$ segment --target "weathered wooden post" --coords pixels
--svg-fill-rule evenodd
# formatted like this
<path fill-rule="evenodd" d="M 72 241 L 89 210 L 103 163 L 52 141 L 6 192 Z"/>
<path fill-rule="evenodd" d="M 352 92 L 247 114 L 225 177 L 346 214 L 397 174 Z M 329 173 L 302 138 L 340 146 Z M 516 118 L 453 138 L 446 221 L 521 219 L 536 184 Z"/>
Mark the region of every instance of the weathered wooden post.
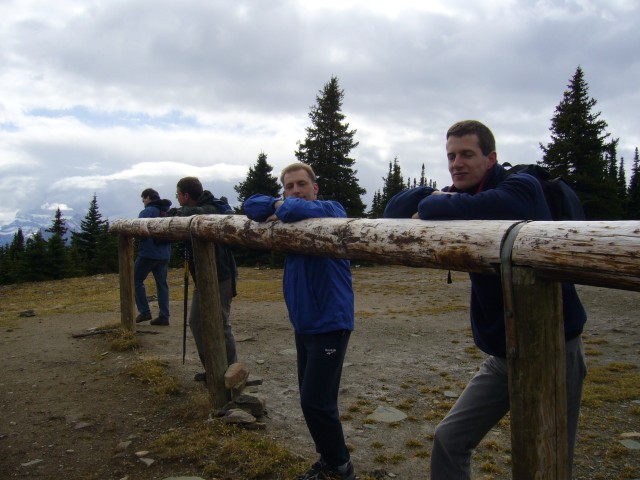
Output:
<path fill-rule="evenodd" d="M 506 351 L 508 361 L 513 479 L 522 480 L 545 479 L 553 480 L 568 480 L 568 454 L 565 349 L 561 288 L 560 283 L 539 278 L 531 267 L 516 267 L 511 264 L 513 242 L 524 222 L 514 227 L 507 236 L 501 251 L 501 267 L 504 301 L 506 336 Z"/>
<path fill-rule="evenodd" d="M 230 391 L 225 387 L 224 376 L 228 366 L 227 361 L 223 322 L 214 243 L 203 239 L 193 238 L 192 241 L 199 299 L 204 354 L 207 385 L 213 409 L 222 408 L 230 399 Z"/>
<path fill-rule="evenodd" d="M 118 242 L 119 277 L 120 285 L 121 323 L 125 330 L 131 331 L 135 331 L 135 323 L 134 319 L 135 313 L 134 280 L 133 241 L 131 237 L 123 235 L 118 235 Z"/>

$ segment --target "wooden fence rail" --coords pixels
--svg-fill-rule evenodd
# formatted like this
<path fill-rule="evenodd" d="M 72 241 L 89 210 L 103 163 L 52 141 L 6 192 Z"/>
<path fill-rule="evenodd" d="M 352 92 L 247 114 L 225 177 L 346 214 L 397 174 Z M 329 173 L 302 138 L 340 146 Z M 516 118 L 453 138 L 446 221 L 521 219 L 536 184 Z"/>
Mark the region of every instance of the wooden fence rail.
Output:
<path fill-rule="evenodd" d="M 565 364 L 560 281 L 619 289 L 640 291 L 640 221 L 613 222 L 595 221 L 568 222 L 470 221 L 445 221 L 433 222 L 414 220 L 325 218 L 304 220 L 296 223 L 255 223 L 243 216 L 227 215 L 200 215 L 191 217 L 115 220 L 109 230 L 121 236 L 119 244 L 122 324 L 127 328 L 134 330 L 131 237 L 153 237 L 174 241 L 193 240 L 200 297 L 218 298 L 213 242 L 263 249 L 322 255 L 383 263 L 501 275 L 504 295 L 510 392 L 513 478 L 520 480 L 539 479 L 565 480 L 568 476 L 566 420 Z M 208 386 L 214 408 L 229 399 L 222 378 L 226 369 L 222 323 L 219 312 L 203 310 L 202 322 L 215 344 L 204 343 Z"/>

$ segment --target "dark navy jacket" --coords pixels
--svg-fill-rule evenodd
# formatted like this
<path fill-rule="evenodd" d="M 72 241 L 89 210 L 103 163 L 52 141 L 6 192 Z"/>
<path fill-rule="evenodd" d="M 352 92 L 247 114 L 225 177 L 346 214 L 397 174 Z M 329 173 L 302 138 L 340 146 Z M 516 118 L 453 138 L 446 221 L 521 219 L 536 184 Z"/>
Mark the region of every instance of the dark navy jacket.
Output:
<path fill-rule="evenodd" d="M 345 259 L 338 259 L 321 256 L 288 253 L 286 257 L 283 281 L 283 291 L 291 322 L 297 334 L 318 334 L 341 330 L 354 330 L 354 300 L 350 262 Z M 347 217 L 344 209 L 337 201 L 305 200 L 289 196 L 275 212 L 279 220 L 286 223 L 311 218 L 334 217 Z M 247 199 L 244 204 L 244 210 L 250 219 L 262 222 L 274 213 L 273 206 L 278 199 L 273 197 L 258 194 Z"/>
<path fill-rule="evenodd" d="M 158 260 L 169 260 L 171 251 L 171 243 L 151 238 L 140 238 L 138 241 L 138 256 L 149 259 Z M 167 212 L 172 204 L 170 200 L 162 199 L 150 201 L 147 205 L 139 214 L 139 218 L 154 218 L 162 216 Z"/>
<path fill-rule="evenodd" d="M 418 212 L 420 219 L 428 220 L 552 220 L 541 185 L 535 177 L 527 174 L 514 174 L 504 179 L 504 168 L 497 163 L 490 171 L 478 191 L 459 192 L 455 195 L 431 195 L 433 189 L 422 187 L 402 191 L 391 199 L 385 210 L 385 218 L 407 218 L 408 211 Z M 471 323 L 475 343 L 483 351 L 494 356 L 505 357 L 506 340 L 505 335 L 503 297 L 500 276 L 470 273 L 471 283 L 471 303 L 470 307 Z M 573 284 L 562 283 L 565 340 L 569 340 L 580 335 L 586 320 L 586 314 Z M 453 186 L 449 191 L 456 191 Z"/>

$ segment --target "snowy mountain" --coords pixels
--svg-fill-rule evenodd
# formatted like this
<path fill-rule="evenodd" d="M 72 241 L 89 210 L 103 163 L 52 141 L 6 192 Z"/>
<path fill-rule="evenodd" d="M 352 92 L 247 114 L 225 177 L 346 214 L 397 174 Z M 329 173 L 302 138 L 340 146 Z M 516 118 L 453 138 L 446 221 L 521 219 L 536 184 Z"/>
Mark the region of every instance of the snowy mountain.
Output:
<path fill-rule="evenodd" d="M 6 245 L 11 243 L 19 228 L 21 227 L 25 240 L 39 231 L 41 231 L 45 239 L 48 239 L 51 235 L 46 229 L 51 227 L 55 216 L 55 213 L 40 214 L 42 213 L 24 213 L 19 211 L 13 221 L 7 224 L 0 226 L 0 245 Z M 67 238 L 70 238 L 71 231 L 79 231 L 82 217 L 66 217 L 62 215 L 68 229 Z"/>

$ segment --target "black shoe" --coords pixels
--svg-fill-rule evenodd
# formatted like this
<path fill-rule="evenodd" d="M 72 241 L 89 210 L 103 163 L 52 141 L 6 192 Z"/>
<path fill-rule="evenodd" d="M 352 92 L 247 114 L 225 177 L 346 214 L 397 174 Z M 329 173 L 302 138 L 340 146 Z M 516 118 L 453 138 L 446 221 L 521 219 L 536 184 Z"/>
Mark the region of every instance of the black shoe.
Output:
<path fill-rule="evenodd" d="M 296 477 L 296 480 L 356 480 L 356 477 L 352 463 L 350 461 L 344 466 L 336 468 L 335 469 L 328 466 L 322 458 L 312 465 L 312 467 L 304 474 Z"/>
<path fill-rule="evenodd" d="M 206 373 L 204 372 L 199 372 L 194 375 L 194 381 L 201 382 L 205 382 L 206 384 Z"/>
<path fill-rule="evenodd" d="M 151 325 L 160 326 L 167 326 L 169 325 L 169 321 L 167 318 L 159 316 L 151 321 L 150 323 Z"/>
<path fill-rule="evenodd" d="M 135 322 L 138 323 L 139 323 L 153 319 L 150 313 L 145 313 L 147 314 L 140 314 L 136 317 Z"/>

